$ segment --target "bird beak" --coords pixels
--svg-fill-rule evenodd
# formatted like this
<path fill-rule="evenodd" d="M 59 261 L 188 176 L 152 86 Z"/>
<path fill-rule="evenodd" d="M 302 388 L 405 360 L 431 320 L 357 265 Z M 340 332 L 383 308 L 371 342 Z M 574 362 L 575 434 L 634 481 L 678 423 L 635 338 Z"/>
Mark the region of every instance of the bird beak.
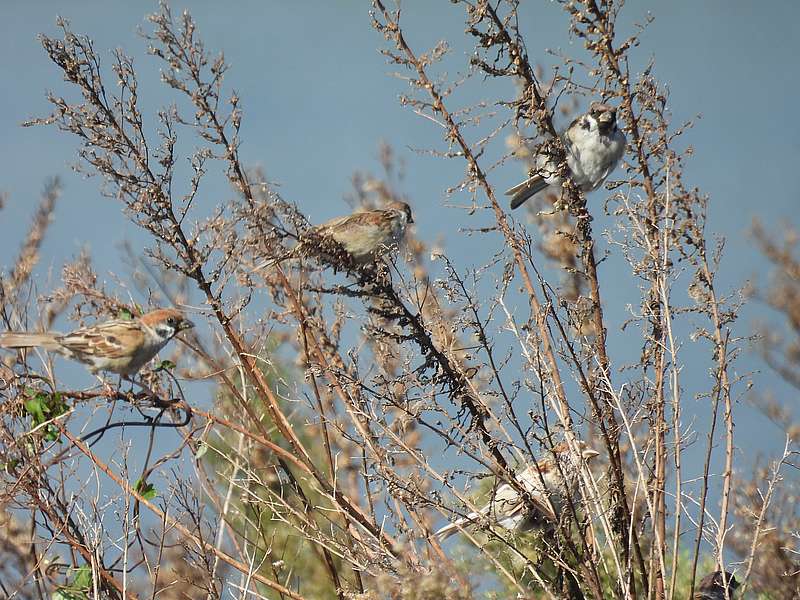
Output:
<path fill-rule="evenodd" d="M 409 215 L 407 222 L 410 224 L 415 222 L 413 218 L 413 216 Z"/>
<path fill-rule="evenodd" d="M 587 449 L 582 452 L 582 457 L 587 460 L 588 460 L 595 457 L 599 455 L 599 452 L 596 451 L 592 449 Z"/>
<path fill-rule="evenodd" d="M 598 127 L 602 130 L 606 130 L 610 128 L 614 125 L 616 121 L 616 117 L 614 113 L 610 112 L 604 112 L 599 115 L 597 119 L 598 123 Z"/>
<path fill-rule="evenodd" d="M 181 331 L 193 328 L 195 327 L 195 324 L 191 321 L 187 319 L 186 319 L 184 320 L 183 320 L 180 326 Z"/>

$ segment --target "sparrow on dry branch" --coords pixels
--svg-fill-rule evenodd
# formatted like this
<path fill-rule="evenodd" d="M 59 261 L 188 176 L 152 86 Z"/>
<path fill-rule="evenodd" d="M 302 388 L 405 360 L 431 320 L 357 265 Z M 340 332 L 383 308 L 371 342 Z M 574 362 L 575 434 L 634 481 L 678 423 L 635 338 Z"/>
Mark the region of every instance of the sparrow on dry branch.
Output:
<path fill-rule="evenodd" d="M 135 374 L 147 363 L 179 332 L 191 328 L 195 325 L 175 309 L 158 309 L 131 320 L 116 319 L 89 327 L 82 328 L 67 334 L 54 333 L 21 333 L 11 332 L 0 334 L 0 347 L 15 349 L 40 347 L 88 365 L 90 372 L 106 371 L 129 377 Z"/>
<path fill-rule="evenodd" d="M 724 581 L 722 571 L 716 571 L 709 574 L 701 580 L 693 596 L 694 600 L 735 600 L 735 593 L 740 584 L 732 573 L 728 572 L 724 572 Z M 727 584 L 728 594 L 726 597 L 726 585 Z"/>
<path fill-rule="evenodd" d="M 618 127 L 615 107 L 596 102 L 591 104 L 589 111 L 574 120 L 563 134 L 562 139 L 566 152 L 568 174 L 574 183 L 584 192 L 589 192 L 598 188 L 615 168 L 624 154 L 627 139 Z M 559 166 L 550 155 L 540 154 L 536 160 L 536 166 L 531 176 L 525 181 L 507 190 L 505 194 L 511 196 L 511 208 L 516 209 L 528 199 L 550 185 L 563 185 L 563 179 L 559 173 Z"/>
<path fill-rule="evenodd" d="M 596 457 L 600 453 L 588 447 L 584 441 L 578 441 L 577 445 L 580 456 L 575 456 L 566 442 L 556 445 L 550 454 L 516 475 L 517 483 L 528 493 L 523 497 L 517 488 L 505 482 L 494 489 L 488 503 L 480 509 L 438 530 L 435 534 L 442 542 L 468 525 L 479 522 L 485 517 L 492 523 L 513 531 L 524 532 L 551 527 L 555 524 L 570 500 L 574 503 L 579 502 L 579 475 L 582 461 Z"/>
<path fill-rule="evenodd" d="M 302 236 L 299 243 L 285 255 L 257 266 L 256 270 L 279 263 L 285 260 L 301 256 L 315 256 L 325 263 L 337 266 L 363 266 L 398 248 L 405 235 L 407 225 L 414 222 L 409 204 L 398 201 L 390 201 L 385 208 L 366 211 L 356 212 L 346 216 L 338 217 L 312 228 Z"/>

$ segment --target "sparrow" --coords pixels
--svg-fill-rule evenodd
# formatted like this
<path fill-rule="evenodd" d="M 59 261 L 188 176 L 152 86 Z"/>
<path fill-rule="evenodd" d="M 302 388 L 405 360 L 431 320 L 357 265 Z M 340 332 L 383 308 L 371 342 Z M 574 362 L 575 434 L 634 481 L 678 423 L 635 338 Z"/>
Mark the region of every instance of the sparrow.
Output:
<path fill-rule="evenodd" d="M 590 105 L 589 111 L 575 119 L 563 134 L 562 139 L 565 149 L 569 176 L 582 191 L 589 192 L 597 189 L 617 166 L 624 153 L 627 139 L 618 127 L 615 108 L 606 104 L 595 102 Z M 563 179 L 558 173 L 558 164 L 548 155 L 538 155 L 536 162 L 535 173 L 525 181 L 507 190 L 505 194 L 511 196 L 511 208 L 516 209 L 528 199 L 550 185 L 563 185 Z"/>
<path fill-rule="evenodd" d="M 600 454 L 580 440 L 577 444 L 581 457 L 575 457 L 566 442 L 556 445 L 551 454 L 525 469 L 516 475 L 516 480 L 528 494 L 527 498 L 520 495 L 516 488 L 505 482 L 495 488 L 488 503 L 477 512 L 473 512 L 438 530 L 435 534 L 441 542 L 456 533 L 466 525 L 478 522 L 482 517 L 487 516 L 492 522 L 509 530 L 523 532 L 550 527 L 554 524 L 567 504 L 569 497 L 574 502 L 579 502 L 579 484 L 580 460 L 590 460 Z M 563 494 L 562 479 L 555 460 L 559 461 L 568 489 L 568 495 Z"/>
<path fill-rule="evenodd" d="M 725 572 L 725 581 L 723 581 L 723 573 L 720 571 L 716 571 L 709 574 L 701 580 L 693 596 L 694 600 L 734 600 L 736 591 L 740 584 L 732 573 Z M 725 582 L 727 582 L 728 590 L 728 596 L 726 596 L 725 587 Z"/>
<path fill-rule="evenodd" d="M 40 347 L 88 365 L 90 372 L 107 371 L 127 377 L 135 374 L 147 363 L 179 332 L 192 328 L 194 324 L 175 309 L 157 309 L 130 320 L 115 319 L 66 334 L 54 332 L 42 333 L 25 333 L 9 332 L 0 334 L 0 347 L 14 349 Z"/>
<path fill-rule="evenodd" d="M 353 265 L 360 266 L 374 261 L 389 252 L 396 250 L 404 238 L 407 225 L 414 222 L 410 206 L 401 201 L 390 201 L 385 208 L 358 212 L 335 218 L 312 228 L 302 236 L 299 243 L 286 254 L 256 267 L 257 270 L 297 256 L 316 256 L 327 263 L 335 265 L 348 262 Z"/>

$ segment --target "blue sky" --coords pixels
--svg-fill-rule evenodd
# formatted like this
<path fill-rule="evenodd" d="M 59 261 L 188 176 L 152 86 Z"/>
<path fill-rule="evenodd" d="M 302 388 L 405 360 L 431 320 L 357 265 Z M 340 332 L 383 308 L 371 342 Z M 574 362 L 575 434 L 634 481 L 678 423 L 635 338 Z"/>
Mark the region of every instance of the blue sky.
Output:
<path fill-rule="evenodd" d="M 341 0 L 296 2 L 261 1 L 172 3 L 174 14 L 189 6 L 209 49 L 223 50 L 232 67 L 226 83 L 242 97 L 244 113 L 242 156 L 249 165 L 262 167 L 286 199 L 297 202 L 314 222 L 349 211 L 344 199 L 354 170 L 380 170 L 376 157 L 380 140 L 391 143 L 406 164 L 407 176 L 401 187 L 414 204 L 418 234 L 430 241 L 442 237 L 451 256 L 460 256 L 469 267 L 474 240 L 467 240 L 457 229 L 466 225 L 464 213 L 449 204 L 468 203 L 467 197 L 445 198 L 445 190 L 460 179 L 465 165 L 414 152 L 412 148 L 442 148 L 441 129 L 399 105 L 397 96 L 409 89 L 378 52 L 384 41 L 371 27 L 367 3 Z M 796 110 L 798 91 L 796 59 L 800 54 L 795 5 L 789 2 L 757 3 L 683 0 L 670 2 L 627 2 L 622 22 L 629 25 L 651 11 L 655 18 L 635 54 L 641 66 L 654 56 L 656 77 L 668 83 L 674 122 L 703 115 L 682 141 L 695 149 L 685 181 L 711 195 L 709 230 L 727 240 L 719 284 L 727 292 L 753 278 L 764 280 L 767 266 L 746 234 L 754 216 L 769 225 L 798 224 L 797 168 L 800 163 L 800 140 Z M 122 240 L 141 247 L 147 238 L 122 217 L 117 205 L 99 195 L 99 181 L 72 173 L 76 141 L 50 128 L 21 128 L 22 120 L 48 112 L 44 91 L 67 92 L 58 72 L 49 62 L 35 36 L 40 32 L 55 34 L 55 16 L 68 17 L 75 31 L 89 33 L 102 57 L 110 59 L 110 49 L 120 47 L 135 57 L 142 76 L 141 95 L 151 111 L 173 99 L 157 81 L 157 66 L 135 31 L 156 3 L 113 0 L 64 3 L 45 1 L 4 3 L 0 25 L 0 67 L 7 90 L 0 97 L 0 191 L 8 194 L 6 206 L 0 213 L 0 266 L 12 263 L 47 176 L 61 175 L 65 188 L 35 276 L 40 293 L 56 284 L 62 263 L 88 248 L 103 279 L 128 274 L 117 249 Z M 452 43 L 452 76 L 464 70 L 469 54 L 461 10 L 449 2 L 403 2 L 408 41 L 421 52 L 446 36 Z M 555 2 L 528 2 L 520 14 L 531 58 L 549 63 L 545 49 L 577 50 L 566 35 L 566 17 Z M 612 356 L 628 360 L 640 350 L 615 333 L 632 301 L 630 275 L 610 264 L 600 265 L 605 297 L 610 304 Z M 779 432 L 747 406 L 743 396 L 736 416 L 740 455 L 750 461 L 759 450 L 773 452 L 783 444 Z M 737 373 L 755 372 L 756 390 L 770 390 L 789 403 L 796 403 L 795 395 L 769 375 L 756 373 L 764 367 L 753 351 L 738 360 Z M 458 100 L 492 100 L 500 88 L 493 82 L 472 81 Z M 510 162 L 491 172 L 490 181 L 500 190 L 518 181 L 523 168 Z M 752 303 L 743 311 L 737 333 L 750 334 L 755 320 L 772 318 L 763 304 Z M 221 178 L 212 178 L 202 193 L 213 204 L 233 195 Z M 708 372 L 687 370 L 685 384 L 688 390 L 708 387 Z M 594 224 L 598 231 L 613 224 L 601 215 Z M 698 411 L 698 426 L 706 418 Z"/>

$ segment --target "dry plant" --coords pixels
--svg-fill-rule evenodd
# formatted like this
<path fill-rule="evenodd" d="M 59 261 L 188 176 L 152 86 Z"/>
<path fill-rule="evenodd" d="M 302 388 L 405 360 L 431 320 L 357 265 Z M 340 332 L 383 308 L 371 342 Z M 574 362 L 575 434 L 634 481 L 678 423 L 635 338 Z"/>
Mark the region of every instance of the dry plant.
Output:
<path fill-rule="evenodd" d="M 732 551 L 743 559 L 749 579 L 750 589 L 768 598 L 783 599 L 797 598 L 800 594 L 800 514 L 797 498 L 800 491 L 796 474 L 800 467 L 800 453 L 791 442 L 800 437 L 800 422 L 792 404 L 781 402 L 770 389 L 754 391 L 752 401 L 786 435 L 787 443 L 782 456 L 765 458 L 745 481 L 740 494 L 735 497 L 734 510 L 741 527 L 734 531 L 730 542 Z M 753 236 L 761 251 L 773 267 L 770 282 L 757 282 L 751 291 L 757 302 L 762 302 L 773 308 L 778 319 L 764 320 L 758 324 L 760 352 L 771 372 L 792 389 L 800 390 L 800 317 L 797 300 L 800 296 L 800 254 L 797 247 L 797 231 L 787 226 L 781 236 L 768 232 L 760 222 L 755 222 L 752 229 Z"/>
<path fill-rule="evenodd" d="M 46 329 L 67 312 L 75 321 L 139 314 L 149 305 L 177 305 L 206 318 L 202 327 L 143 376 L 146 392 L 107 385 L 78 390 L 64 386 L 47 356 L 3 354 L 0 494 L 8 521 L 1 586 L 8 597 L 113 598 L 595 598 L 687 598 L 707 570 L 727 569 L 734 552 L 744 560 L 736 576 L 771 594 L 767 567 L 777 553 L 796 566 L 790 535 L 767 509 L 783 495 L 783 468 L 792 460 L 793 446 L 767 471 L 768 489 L 759 484 L 735 493 L 734 404 L 747 385 L 733 367 L 746 342 L 734 328 L 742 296 L 715 284 L 723 245 L 706 231 L 707 197 L 681 177 L 688 155 L 675 140 L 692 124 L 670 124 L 665 83 L 657 81 L 654 64 L 635 74 L 628 65 L 649 23 L 626 34 L 616 31 L 622 1 L 563 1 L 565 32 L 584 46 L 575 56 L 555 55 L 552 69 L 535 68 L 519 29 L 518 1 L 454 0 L 453 18 L 463 18 L 472 51 L 464 79 L 449 82 L 438 67 L 450 48 L 445 40 L 426 52 L 409 44 L 400 8 L 373 0 L 373 27 L 383 36 L 382 51 L 409 87 L 400 104 L 442 127 L 443 145 L 430 153 L 463 163 L 464 175 L 447 193 L 464 209 L 450 208 L 486 253 L 461 260 L 436 243 L 409 235 L 400 255 L 363 267 L 343 262 L 335 270 L 306 255 L 281 262 L 314 221 L 277 192 L 240 152 L 243 99 L 226 87 L 227 61 L 206 48 L 189 13 L 174 16 L 164 4 L 142 34 L 175 101 L 152 117 L 143 110 L 133 59 L 118 49 L 106 66 L 90 40 L 59 19 L 59 37 L 41 36 L 44 50 L 66 78 L 65 94 L 49 93 L 53 113 L 28 125 L 49 125 L 80 140 L 80 169 L 100 177 L 102 193 L 151 238 L 147 248 L 128 250 L 136 271 L 126 287 L 106 283 L 85 255 L 64 266 L 61 287 L 36 297 L 30 279 L 59 189 L 51 183 L 19 257 L 1 281 L 2 317 L 6 328 Z M 535 229 L 513 219 L 488 177 L 495 169 L 546 151 L 564 160 L 555 119 L 598 99 L 616 104 L 629 144 L 623 167 L 590 200 L 571 183 L 526 209 Z M 574 453 L 582 440 L 601 454 L 592 466 L 581 460 L 576 489 L 560 466 L 554 478 L 565 502 L 556 519 L 529 533 L 515 533 L 481 517 L 444 545 L 431 532 L 475 510 L 503 482 L 517 491 L 529 508 L 535 500 L 514 475 L 564 444 Z M 356 174 L 351 200 L 356 210 L 404 200 L 402 173 L 390 148 L 382 148 L 382 175 Z M 623 274 L 600 276 L 598 265 L 615 254 L 640 294 L 622 331 L 609 330 L 603 291 Z M 458 87 L 497 79 L 513 82 L 513 94 L 470 107 L 458 104 Z M 202 184 L 210 171 L 220 169 L 230 182 L 232 199 L 209 201 Z M 695 431 L 684 413 L 698 401 L 708 415 L 708 431 Z M 611 339 L 642 350 L 633 365 L 613 357 Z M 690 394 L 683 382 L 689 370 L 711 374 L 705 390 Z M 182 149 L 195 145 L 188 181 L 177 174 Z M 703 448 L 700 466 L 684 460 L 692 444 Z M 594 219 L 605 210 L 613 228 L 598 232 Z M 739 507 L 756 497 L 761 509 L 744 514 Z"/>

